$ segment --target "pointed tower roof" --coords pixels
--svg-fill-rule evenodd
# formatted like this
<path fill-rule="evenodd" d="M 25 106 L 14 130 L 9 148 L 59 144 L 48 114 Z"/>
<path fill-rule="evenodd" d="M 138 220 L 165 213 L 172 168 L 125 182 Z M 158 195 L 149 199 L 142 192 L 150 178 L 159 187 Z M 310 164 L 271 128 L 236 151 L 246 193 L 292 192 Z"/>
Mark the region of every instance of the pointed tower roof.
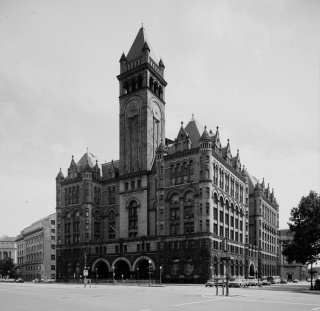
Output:
<path fill-rule="evenodd" d="M 160 144 L 157 149 L 157 153 L 166 153 L 167 151 L 167 149 L 164 144 L 162 138 Z"/>
<path fill-rule="evenodd" d="M 61 167 L 60 170 L 56 178 L 56 180 L 60 179 L 64 179 L 65 178 L 62 172 Z"/>
<path fill-rule="evenodd" d="M 193 148 L 197 147 L 199 144 L 199 140 L 204 130 L 204 128 L 195 120 L 193 114 L 191 119 L 185 128 L 185 130 L 188 134 L 191 141 L 192 147 Z"/>
<path fill-rule="evenodd" d="M 204 128 L 204 130 L 200 139 L 200 141 L 210 141 L 211 143 L 211 137 L 207 131 L 206 129 L 206 125 Z"/>
<path fill-rule="evenodd" d="M 150 43 L 150 41 L 147 36 L 145 29 L 141 27 L 131 47 L 127 56 L 127 61 L 130 61 L 139 57 L 142 55 L 142 50 L 147 47 L 150 51 L 150 57 L 157 63 L 158 63 L 158 59 Z M 147 43 L 146 47 L 145 43 Z"/>
<path fill-rule="evenodd" d="M 90 156 L 88 150 L 87 151 L 78 162 L 78 165 L 81 165 L 83 169 L 87 164 L 92 168 L 94 167 L 94 165 Z"/>
<path fill-rule="evenodd" d="M 126 61 L 126 57 L 124 53 L 125 52 L 123 52 L 121 57 L 119 61 L 121 62 L 122 61 Z"/>

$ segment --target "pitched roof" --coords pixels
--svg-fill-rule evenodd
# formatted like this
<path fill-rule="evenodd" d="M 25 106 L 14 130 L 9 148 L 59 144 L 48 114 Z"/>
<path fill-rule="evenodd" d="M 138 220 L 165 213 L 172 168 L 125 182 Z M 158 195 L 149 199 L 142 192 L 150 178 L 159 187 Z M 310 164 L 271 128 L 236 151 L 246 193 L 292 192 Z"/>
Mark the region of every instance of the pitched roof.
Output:
<path fill-rule="evenodd" d="M 145 29 L 142 27 L 139 31 L 132 45 L 126 58 L 128 62 L 141 56 L 142 54 L 142 50 L 145 44 L 146 42 L 150 50 L 150 57 L 158 64 L 159 62 L 154 50 L 151 45 L 146 33 Z"/>
<path fill-rule="evenodd" d="M 77 164 L 82 166 L 83 169 L 87 164 L 87 162 L 92 169 L 94 167 L 94 165 L 91 158 L 89 154 L 89 152 L 86 152 L 78 162 Z"/>
<path fill-rule="evenodd" d="M 185 128 L 185 130 L 189 136 L 190 139 L 192 144 L 192 148 L 195 148 L 199 146 L 199 140 L 204 130 L 204 129 L 192 116 L 192 118 L 189 122 Z"/>

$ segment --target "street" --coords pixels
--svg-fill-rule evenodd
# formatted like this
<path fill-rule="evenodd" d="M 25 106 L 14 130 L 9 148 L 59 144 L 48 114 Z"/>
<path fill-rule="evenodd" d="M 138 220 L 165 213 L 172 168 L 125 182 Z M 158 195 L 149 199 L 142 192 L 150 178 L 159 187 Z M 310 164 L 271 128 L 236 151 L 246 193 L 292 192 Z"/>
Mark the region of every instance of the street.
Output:
<path fill-rule="evenodd" d="M 145 311 L 169 311 L 208 310 L 239 311 L 243 310 L 280 311 L 313 311 L 320 310 L 320 295 L 302 292 L 309 289 L 310 283 L 302 282 L 298 284 L 274 285 L 264 287 L 236 288 L 231 288 L 229 297 L 220 295 L 223 289 L 219 288 L 219 295 L 216 297 L 216 288 L 207 288 L 203 285 L 169 285 L 162 287 L 107 285 L 99 285 L 93 284 L 84 288 L 83 284 L 41 284 L 25 283 L 21 284 L 9 283 L 0 283 L 0 292 L 1 310 L 44 310 L 48 311 L 55 310 L 112 310 Z"/>

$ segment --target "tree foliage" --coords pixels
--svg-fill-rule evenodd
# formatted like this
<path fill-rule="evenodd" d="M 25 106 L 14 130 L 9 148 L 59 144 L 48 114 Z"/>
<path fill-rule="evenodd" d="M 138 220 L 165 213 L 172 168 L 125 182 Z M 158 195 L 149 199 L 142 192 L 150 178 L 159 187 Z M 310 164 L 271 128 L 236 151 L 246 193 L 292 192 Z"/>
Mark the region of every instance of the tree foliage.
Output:
<path fill-rule="evenodd" d="M 10 276 L 14 274 L 15 273 L 14 268 L 15 268 L 15 264 L 13 263 L 13 259 L 11 258 L 4 258 L 6 259 L 0 260 L 0 274 L 3 276 L 9 275 Z"/>
<path fill-rule="evenodd" d="M 293 223 L 288 223 L 291 232 L 293 232 L 293 240 L 287 241 L 284 245 L 283 255 L 284 255 L 289 263 L 294 262 L 302 264 L 309 264 L 314 262 L 319 257 L 320 251 L 320 197 L 315 191 L 310 191 L 309 195 L 302 198 L 298 206 L 293 208 L 291 211 L 290 221 Z"/>

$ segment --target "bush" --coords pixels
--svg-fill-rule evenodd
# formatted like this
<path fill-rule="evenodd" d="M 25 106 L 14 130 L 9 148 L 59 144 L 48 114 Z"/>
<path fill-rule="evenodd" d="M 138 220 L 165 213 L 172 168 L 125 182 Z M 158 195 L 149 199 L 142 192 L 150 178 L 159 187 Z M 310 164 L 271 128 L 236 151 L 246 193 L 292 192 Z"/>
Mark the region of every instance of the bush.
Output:
<path fill-rule="evenodd" d="M 314 290 L 320 290 L 320 279 L 316 279 L 314 287 Z"/>

